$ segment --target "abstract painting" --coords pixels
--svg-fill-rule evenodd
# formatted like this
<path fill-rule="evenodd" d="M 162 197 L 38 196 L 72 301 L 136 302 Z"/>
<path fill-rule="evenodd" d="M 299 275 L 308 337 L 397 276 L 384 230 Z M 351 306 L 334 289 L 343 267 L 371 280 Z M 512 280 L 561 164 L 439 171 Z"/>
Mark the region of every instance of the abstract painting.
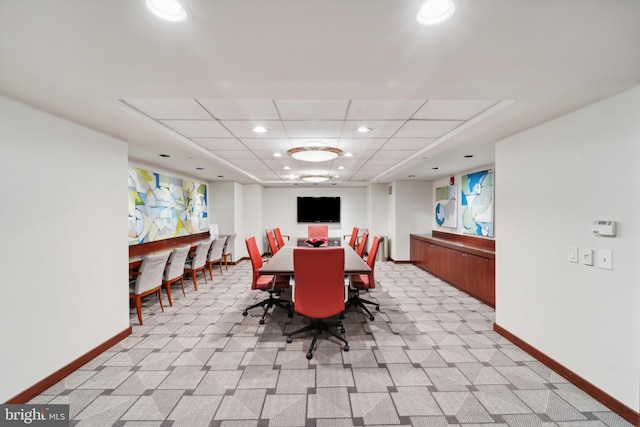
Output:
<path fill-rule="evenodd" d="M 437 225 L 442 227 L 457 228 L 457 185 L 450 185 L 448 186 L 440 187 L 436 188 L 436 196 L 435 219 Z"/>
<path fill-rule="evenodd" d="M 203 232 L 209 230 L 207 207 L 207 185 L 180 178 L 167 176 L 137 168 L 129 168 L 128 183 L 128 233 L 130 245 Z"/>
<path fill-rule="evenodd" d="M 463 175 L 461 181 L 461 195 L 462 217 L 463 232 L 488 237 L 493 237 L 493 170 L 485 170 L 465 175 Z"/>

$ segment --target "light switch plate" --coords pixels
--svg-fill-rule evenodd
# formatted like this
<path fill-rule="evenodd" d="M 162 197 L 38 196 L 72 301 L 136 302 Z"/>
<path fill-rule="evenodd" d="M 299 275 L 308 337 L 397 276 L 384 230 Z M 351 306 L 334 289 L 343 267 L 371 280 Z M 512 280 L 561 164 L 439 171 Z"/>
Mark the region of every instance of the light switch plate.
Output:
<path fill-rule="evenodd" d="M 599 249 L 598 252 L 598 267 L 602 269 L 605 269 L 612 270 L 612 252 L 611 250 Z"/>
<path fill-rule="evenodd" d="M 592 266 L 593 264 L 593 250 L 589 249 L 581 249 L 580 252 L 580 257 L 582 264 Z"/>
<path fill-rule="evenodd" d="M 576 247 L 570 246 L 568 252 L 568 260 L 569 262 L 578 263 L 578 248 Z"/>

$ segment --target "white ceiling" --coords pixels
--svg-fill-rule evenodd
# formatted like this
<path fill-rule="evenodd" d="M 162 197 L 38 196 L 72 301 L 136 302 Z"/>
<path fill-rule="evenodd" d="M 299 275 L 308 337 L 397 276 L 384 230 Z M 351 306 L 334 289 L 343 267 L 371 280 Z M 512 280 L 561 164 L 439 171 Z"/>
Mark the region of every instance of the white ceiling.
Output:
<path fill-rule="evenodd" d="M 111 0 L 107 2 L 32 0 L 0 0 L 0 94 L 129 142 L 129 159 L 208 181 L 234 181 L 288 186 L 300 181 L 293 177 L 316 171 L 340 176 L 323 185 L 354 185 L 412 179 L 435 179 L 493 163 L 493 142 L 640 83 L 640 1 L 631 0 L 556 0 L 552 1 L 496 0 L 457 0 L 458 11 L 450 21 L 439 27 L 420 27 L 414 19 L 422 0 L 185 0 L 194 18 L 187 24 L 166 24 L 146 12 L 140 0 Z M 319 164 L 300 163 L 286 156 L 272 156 L 311 140 L 320 140 L 354 155 Z M 258 135 L 250 130 L 260 123 L 270 132 Z M 373 131 L 360 135 L 353 130 L 364 124 Z"/>

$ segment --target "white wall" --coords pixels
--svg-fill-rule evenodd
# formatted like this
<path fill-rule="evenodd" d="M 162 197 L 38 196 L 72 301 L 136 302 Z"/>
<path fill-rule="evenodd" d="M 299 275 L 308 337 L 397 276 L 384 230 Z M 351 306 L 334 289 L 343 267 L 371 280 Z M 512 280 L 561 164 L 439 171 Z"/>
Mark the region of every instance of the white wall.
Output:
<path fill-rule="evenodd" d="M 243 230 L 236 243 L 240 253 L 244 257 L 248 257 L 248 253 L 246 247 L 245 239 L 250 236 L 255 236 L 258 247 L 262 254 L 265 250 L 263 243 L 263 236 L 265 236 L 263 216 L 264 208 L 265 204 L 264 199 L 264 193 L 265 189 L 260 185 L 242 185 L 243 195 L 243 209 L 239 212 L 243 213 Z"/>
<path fill-rule="evenodd" d="M 464 233 L 464 228 L 462 222 L 462 214 L 461 199 L 462 187 L 461 189 L 462 176 L 472 173 L 491 169 L 493 170 L 494 182 L 494 189 L 495 191 L 496 176 L 495 165 L 489 165 L 477 168 L 470 170 L 464 171 L 454 176 L 454 181 L 457 188 L 457 197 L 456 201 L 457 205 L 457 228 L 439 226 L 435 219 L 435 211 L 437 204 L 436 199 L 436 188 L 449 186 L 449 178 L 443 178 L 432 182 L 432 205 L 431 209 L 432 215 L 432 229 L 437 231 L 470 236 L 481 238 L 486 238 L 491 240 L 496 238 L 496 231 L 495 210 L 494 211 L 494 222 L 493 226 L 494 232 L 494 236 L 486 237 Z M 493 205 L 495 209 L 495 199 Z"/>
<path fill-rule="evenodd" d="M 432 210 L 432 182 L 417 181 L 397 181 L 392 184 L 392 193 L 389 197 L 389 215 L 390 233 L 389 243 L 390 257 L 395 261 L 410 261 L 410 234 L 423 234 L 431 232 L 434 220 Z"/>
<path fill-rule="evenodd" d="M 4 98 L 0 97 L 0 181 L 4 189 L 0 211 L 0 222 L 3 226 L 0 253 L 2 264 L 2 297 L 0 301 L 0 322 L 3 326 L 2 339 L 2 362 L 0 366 L 0 402 L 6 401 L 129 327 L 127 215 L 127 144 Z"/>
<path fill-rule="evenodd" d="M 341 237 L 351 233 L 354 226 L 369 228 L 367 206 L 367 187 L 319 187 L 315 188 L 305 187 L 282 188 L 270 187 L 264 189 L 264 226 L 260 234 L 265 235 L 265 229 L 280 227 L 282 234 L 294 237 L 303 237 L 307 235 L 307 224 L 297 223 L 296 216 L 297 196 L 307 196 L 316 197 L 327 196 L 332 197 L 336 196 L 341 198 L 341 222 L 329 224 L 329 237 Z"/>
<path fill-rule="evenodd" d="M 499 237 L 496 241 L 496 320 L 498 324 L 637 412 L 640 408 L 640 220 L 640 87 L 498 142 L 496 146 L 496 168 L 501 172 L 496 187 L 496 216 L 499 220 Z M 568 262 L 569 246 L 595 250 L 608 249 L 613 251 L 613 270 L 600 269 L 597 260 L 594 266 Z M 592 236 L 592 221 L 601 219 L 618 221 L 618 235 L 614 238 Z"/>

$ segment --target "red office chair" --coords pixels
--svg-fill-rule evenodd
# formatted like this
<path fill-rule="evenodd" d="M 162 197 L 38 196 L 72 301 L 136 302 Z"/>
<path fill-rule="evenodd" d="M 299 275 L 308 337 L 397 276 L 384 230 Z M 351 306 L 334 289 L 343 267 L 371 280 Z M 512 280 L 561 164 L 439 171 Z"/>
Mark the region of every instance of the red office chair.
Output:
<path fill-rule="evenodd" d="M 357 254 L 362 258 L 364 258 L 364 253 L 365 251 L 368 238 L 368 232 L 364 232 L 361 238 L 357 248 Z"/>
<path fill-rule="evenodd" d="M 285 246 L 285 242 L 283 237 L 287 237 L 287 240 L 290 240 L 290 236 L 282 236 L 280 228 L 277 227 L 273 229 L 276 238 L 276 242 L 279 248 L 281 248 Z"/>
<path fill-rule="evenodd" d="M 339 328 L 343 335 L 345 331 L 341 322 L 326 322 L 325 319 L 342 314 L 345 305 L 344 268 L 344 248 L 336 247 L 329 248 L 295 248 L 293 253 L 294 269 L 293 304 L 295 312 L 312 319 L 311 324 L 288 334 L 287 342 L 291 344 L 293 335 L 308 331 L 315 331 L 306 357 L 310 360 L 313 356 L 313 350 L 316 345 L 318 337 L 322 332 L 326 331 L 344 343 L 343 351 L 349 351 L 348 342 L 340 335 L 330 328 Z"/>
<path fill-rule="evenodd" d="M 380 307 L 378 303 L 364 299 L 359 296 L 360 291 L 368 291 L 375 288 L 374 270 L 376 255 L 382 239 L 380 236 L 375 236 L 369 253 L 366 261 L 371 270 L 369 274 L 350 275 L 350 286 L 352 293 L 345 307 L 345 311 L 353 306 L 360 306 L 369 316 L 369 320 L 374 320 L 374 317 L 366 306 L 365 304 L 374 305 L 376 310 L 380 312 Z"/>
<path fill-rule="evenodd" d="M 278 247 L 276 243 L 274 235 L 272 230 L 266 230 L 266 235 L 270 250 L 272 256 L 276 254 L 278 250 Z"/>
<path fill-rule="evenodd" d="M 350 236 L 349 246 L 355 250 L 357 245 L 358 233 L 359 230 L 358 227 L 353 227 L 352 233 Z M 342 237 L 344 239 L 350 235 L 346 235 Z"/>
<path fill-rule="evenodd" d="M 263 265 L 262 259 L 254 237 L 254 235 L 246 239 L 246 245 L 250 258 L 253 272 L 251 289 L 264 291 L 269 293 L 269 298 L 247 307 L 243 312 L 243 316 L 247 316 L 249 310 L 256 307 L 263 307 L 264 311 L 259 323 L 263 324 L 270 308 L 276 306 L 282 308 L 288 312 L 289 317 L 293 317 L 293 313 L 290 301 L 280 300 L 279 297 L 283 291 L 289 287 L 289 282 L 277 281 L 274 275 L 260 275 L 259 270 Z"/>
<path fill-rule="evenodd" d="M 308 225 L 308 239 L 311 240 L 315 239 L 318 240 L 323 240 L 328 241 L 328 225 Z"/>

